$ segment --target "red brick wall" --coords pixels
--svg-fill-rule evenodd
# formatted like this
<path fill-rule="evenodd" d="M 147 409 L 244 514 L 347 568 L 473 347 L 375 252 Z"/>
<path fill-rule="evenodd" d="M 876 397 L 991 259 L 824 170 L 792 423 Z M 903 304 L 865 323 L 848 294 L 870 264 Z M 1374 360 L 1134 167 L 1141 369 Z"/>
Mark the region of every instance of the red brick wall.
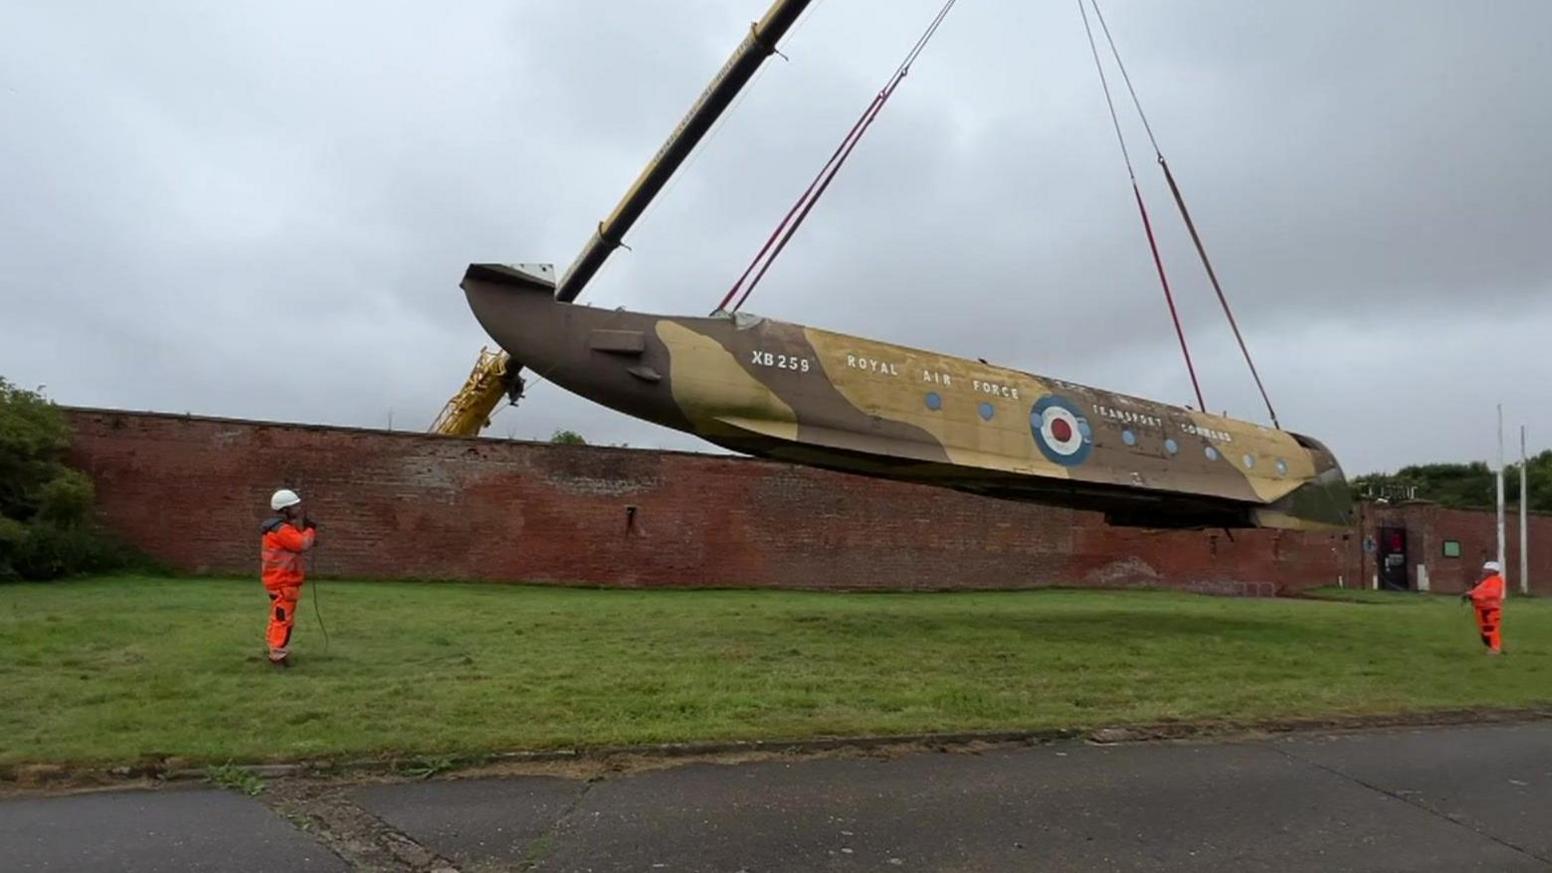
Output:
<path fill-rule="evenodd" d="M 1418 587 L 1418 565 L 1426 566 L 1430 591 L 1456 593 L 1478 580 L 1482 563 L 1497 557 L 1496 513 L 1450 509 L 1426 502 L 1396 505 L 1364 504 L 1361 523 L 1367 536 L 1377 538 L 1379 527 L 1398 527 L 1406 529 L 1410 586 Z M 1533 593 L 1552 594 L 1552 516 L 1533 514 L 1528 517 L 1529 567 Z M 1513 592 L 1520 589 L 1519 525 L 1517 508 L 1510 506 L 1506 515 L 1506 577 Z M 1377 567 L 1373 555 L 1364 555 L 1362 569 L 1353 574 L 1371 585 Z M 1444 544 L 1448 539 L 1460 543 L 1460 557 L 1444 557 Z"/>
<path fill-rule="evenodd" d="M 322 531 L 314 572 L 328 575 L 379 578 L 511 580 L 629 586 L 710 586 L 874 589 L 1164 586 L 1221 593 L 1275 594 L 1337 582 L 1368 584 L 1373 561 L 1363 567 L 1358 537 L 1267 532 L 1161 532 L 1107 527 L 1099 516 L 735 457 L 619 448 L 571 446 L 114 411 L 72 409 L 73 460 L 95 479 L 104 520 L 158 559 L 178 569 L 203 573 L 256 574 L 258 533 L 273 488 L 291 484 L 303 492 Z M 1480 533 L 1479 514 L 1436 512 L 1407 522 Z M 1441 565 L 1434 572 L 1436 590 L 1447 589 L 1453 568 Z M 1552 555 L 1542 553 L 1538 563 L 1552 576 Z M 1466 556 L 1478 541 L 1461 534 Z"/>

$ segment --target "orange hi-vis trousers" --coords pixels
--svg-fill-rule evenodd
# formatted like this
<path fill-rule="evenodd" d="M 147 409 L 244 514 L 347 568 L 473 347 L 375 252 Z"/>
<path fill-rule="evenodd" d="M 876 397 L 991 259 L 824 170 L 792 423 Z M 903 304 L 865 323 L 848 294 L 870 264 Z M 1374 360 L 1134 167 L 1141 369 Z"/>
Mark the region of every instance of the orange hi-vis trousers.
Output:
<path fill-rule="evenodd" d="M 297 584 L 267 590 L 270 603 L 270 613 L 266 636 L 270 659 L 276 661 L 283 659 L 288 655 L 288 646 L 295 620 L 295 614 L 301 594 L 301 585 Z"/>
<path fill-rule="evenodd" d="M 303 554 L 315 545 L 316 534 L 313 528 L 295 520 L 273 518 L 263 522 L 261 545 L 261 574 L 271 605 L 266 637 L 270 660 L 279 662 L 285 659 L 295 620 L 295 614 L 305 576 Z"/>
<path fill-rule="evenodd" d="M 1502 644 L 1500 628 L 1502 609 L 1498 606 L 1482 606 L 1478 605 L 1475 609 L 1477 622 L 1482 642 L 1495 652 L 1501 651 Z"/>

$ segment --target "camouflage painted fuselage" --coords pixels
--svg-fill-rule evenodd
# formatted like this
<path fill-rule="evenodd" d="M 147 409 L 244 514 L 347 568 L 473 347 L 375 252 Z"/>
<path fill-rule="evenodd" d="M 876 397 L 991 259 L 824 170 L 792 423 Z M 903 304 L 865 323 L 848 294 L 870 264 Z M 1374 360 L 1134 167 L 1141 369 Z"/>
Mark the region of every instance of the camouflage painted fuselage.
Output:
<path fill-rule="evenodd" d="M 517 361 L 544 379 L 615 410 L 694 434 L 733 451 L 861 474 L 929 484 L 1000 497 L 1104 511 L 1113 523 L 1157 527 L 1255 527 L 1321 529 L 1346 525 L 1351 502 L 1341 469 L 1323 445 L 1304 436 L 963 359 L 751 316 L 669 317 L 556 302 L 551 287 L 500 265 L 471 265 L 462 285 L 483 328 Z"/>

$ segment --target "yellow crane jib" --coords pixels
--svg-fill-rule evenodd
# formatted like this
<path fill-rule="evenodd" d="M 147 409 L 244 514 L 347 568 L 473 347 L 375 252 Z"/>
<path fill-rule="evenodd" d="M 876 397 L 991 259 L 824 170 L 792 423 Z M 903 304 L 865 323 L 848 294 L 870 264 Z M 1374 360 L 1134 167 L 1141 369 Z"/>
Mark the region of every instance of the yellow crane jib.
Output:
<path fill-rule="evenodd" d="M 452 436 L 476 436 L 488 424 L 491 416 L 503 397 L 507 395 L 505 379 L 509 358 L 504 352 L 493 351 L 488 347 L 483 347 L 467 381 L 447 403 L 430 428 L 431 433 Z"/>

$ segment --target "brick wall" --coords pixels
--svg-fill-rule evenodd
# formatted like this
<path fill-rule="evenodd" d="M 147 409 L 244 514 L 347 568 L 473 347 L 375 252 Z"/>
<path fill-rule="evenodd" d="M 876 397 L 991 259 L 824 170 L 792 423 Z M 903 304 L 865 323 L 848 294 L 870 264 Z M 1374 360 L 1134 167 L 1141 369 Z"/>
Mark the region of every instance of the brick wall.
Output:
<path fill-rule="evenodd" d="M 1421 567 L 1425 567 L 1429 590 L 1440 592 L 1460 592 L 1479 578 L 1482 562 L 1496 558 L 1497 544 L 1496 513 L 1450 509 L 1430 503 L 1413 503 L 1396 505 L 1364 504 L 1361 523 L 1367 537 L 1377 540 L 1380 527 L 1400 527 L 1406 531 L 1409 586 L 1418 587 Z M 1552 516 L 1531 514 L 1528 520 L 1529 566 L 1534 593 L 1552 594 Z M 1506 517 L 1506 577 L 1512 590 L 1520 590 L 1518 509 L 1510 505 Z M 1353 557 L 1362 563 L 1353 575 L 1372 586 L 1376 568 L 1376 558 L 1357 549 Z M 1447 540 L 1460 543 L 1459 557 L 1445 557 L 1444 546 Z"/>
<path fill-rule="evenodd" d="M 861 589 L 1018 588 L 1053 585 L 1162 586 L 1221 593 L 1266 595 L 1367 578 L 1357 537 L 1269 532 L 1164 532 L 1110 528 L 1095 514 L 1040 507 L 757 460 L 717 455 L 478 439 L 105 410 L 72 409 L 73 462 L 93 476 L 104 521 L 175 569 L 203 573 L 255 574 L 260 524 L 272 489 L 288 484 L 302 490 L 322 531 L 315 573 L 374 578 L 509 580 L 627 586 L 715 586 Z M 1467 526 L 1465 520 L 1435 514 L 1428 524 Z M 1450 568 L 1440 567 L 1435 576 L 1439 589 Z"/>

